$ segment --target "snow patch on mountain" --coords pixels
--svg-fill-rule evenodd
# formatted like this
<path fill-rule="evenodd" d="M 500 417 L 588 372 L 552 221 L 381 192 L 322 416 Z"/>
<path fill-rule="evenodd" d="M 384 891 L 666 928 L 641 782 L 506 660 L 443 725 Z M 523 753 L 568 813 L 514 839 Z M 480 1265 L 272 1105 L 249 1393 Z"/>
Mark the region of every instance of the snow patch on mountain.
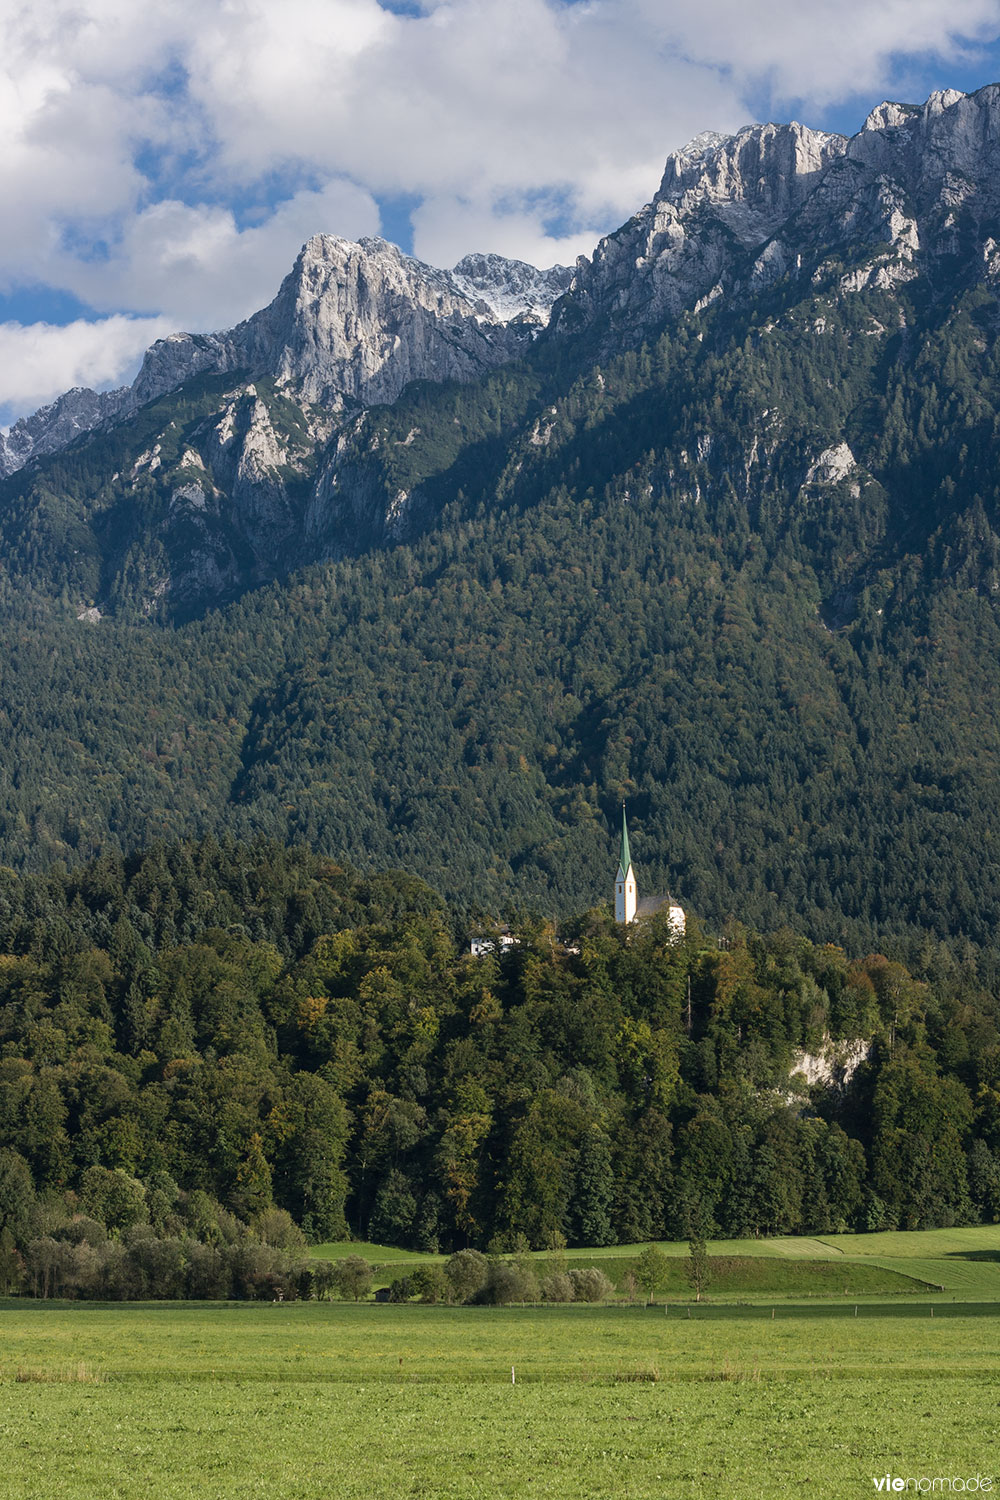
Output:
<path fill-rule="evenodd" d="M 526 263 L 491 254 L 471 254 L 460 261 L 451 273 L 454 284 L 471 300 L 484 302 L 498 320 L 508 322 L 528 316 L 544 326 L 548 321 L 553 302 L 572 284 L 573 272 L 571 268 L 558 265 L 541 271 Z"/>

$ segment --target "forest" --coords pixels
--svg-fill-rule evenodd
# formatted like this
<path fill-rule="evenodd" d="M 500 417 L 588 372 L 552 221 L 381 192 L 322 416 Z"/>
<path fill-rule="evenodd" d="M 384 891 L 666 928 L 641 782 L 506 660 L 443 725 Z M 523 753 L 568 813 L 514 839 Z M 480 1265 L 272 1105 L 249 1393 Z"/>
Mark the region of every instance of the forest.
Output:
<path fill-rule="evenodd" d="M 100 1295 L 262 1295 L 305 1241 L 356 1238 L 437 1251 L 593 1246 L 718 1234 L 734 1237 L 965 1224 L 1000 1221 L 1000 1006 L 971 963 L 929 942 L 913 970 L 882 954 L 855 955 L 784 930 L 766 936 L 733 922 L 716 932 L 691 914 L 685 939 L 675 943 L 661 917 L 617 928 L 606 904 L 559 923 L 525 918 L 508 950 L 472 957 L 469 920 L 416 878 L 398 872 L 367 876 L 306 849 L 205 838 L 36 874 L 0 876 L 0 1279 L 8 1289 Z M 863 1060 L 845 1083 L 834 1071 L 810 1087 L 794 1064 L 858 1042 Z"/>
<path fill-rule="evenodd" d="M 346 520 L 350 494 L 322 518 L 326 530 L 273 555 L 270 580 L 223 597 L 170 603 L 170 572 L 191 565 L 193 536 L 167 526 L 174 461 L 194 447 L 220 392 L 202 380 L 144 409 L 130 426 L 93 436 L 17 475 L 0 490 L 0 860 L 21 872 L 208 834 L 303 844 L 364 870 L 409 869 L 469 915 L 532 912 L 561 922 L 605 895 L 609 820 L 627 795 L 645 890 L 672 892 L 718 927 L 732 916 L 764 931 L 784 926 L 855 953 L 928 939 L 966 946 L 993 973 L 1000 925 L 1000 683 L 997 298 L 986 287 L 837 293 L 848 265 L 826 261 L 819 281 L 776 286 L 743 314 L 712 307 L 599 364 L 587 348 L 546 349 L 469 387 L 414 385 L 395 405 L 360 416 L 342 468 L 359 496 L 411 495 L 412 527 L 400 538 Z M 162 430 L 164 480 L 144 468 L 127 504 L 116 484 Z M 846 443 L 845 471 L 818 460 Z M 261 388 L 279 425 L 283 399 Z M 97 603 L 101 620 L 76 617 Z"/>

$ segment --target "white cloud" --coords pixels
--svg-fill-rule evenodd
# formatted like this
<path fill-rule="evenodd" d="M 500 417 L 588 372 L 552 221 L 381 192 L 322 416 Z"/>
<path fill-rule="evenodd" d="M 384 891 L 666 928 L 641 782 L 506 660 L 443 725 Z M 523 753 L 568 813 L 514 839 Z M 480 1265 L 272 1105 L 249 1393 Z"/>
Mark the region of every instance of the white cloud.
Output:
<path fill-rule="evenodd" d="M 228 327 L 270 300 L 303 242 L 315 232 L 333 232 L 352 238 L 379 232 L 379 209 L 370 194 L 348 182 L 332 181 L 319 191 L 299 191 L 256 226 L 240 229 L 229 208 L 167 199 L 140 210 L 126 224 L 107 262 L 79 262 L 65 252 L 54 258 L 64 283 L 91 305 L 103 311 L 124 305 L 137 312 L 161 312 L 173 320 L 174 327 L 197 331 Z"/>
<path fill-rule="evenodd" d="M 99 312 L 163 315 L 175 326 L 202 330 L 234 322 L 268 300 L 302 240 L 321 229 L 355 236 L 377 230 L 376 195 L 415 196 L 415 250 L 429 260 L 449 264 L 471 249 L 498 250 L 543 264 L 572 258 L 650 197 L 667 152 L 704 128 L 730 130 L 748 121 L 750 97 L 791 102 L 807 123 L 831 101 L 890 93 L 908 59 L 962 58 L 970 43 L 1000 32 L 1000 0 L 716 0 L 428 0 L 420 16 L 398 15 L 371 0 L 75 0 L 37 0 L 0 7 L 0 292 L 32 281 L 71 291 Z M 122 334 L 111 318 L 96 325 L 95 338 Z M 260 206 L 249 228 L 232 205 Z"/>
<path fill-rule="evenodd" d="M 992 41 L 1000 27 L 1000 7 L 992 0 L 950 0 L 946 6 L 934 0 L 774 0 L 765 8 L 732 0 L 688 0 L 681 4 L 663 5 L 660 0 L 635 0 L 634 8 L 654 35 L 698 62 L 729 69 L 740 87 L 767 82 L 778 99 L 808 100 L 817 108 L 845 96 L 878 89 L 892 77 L 894 58 L 934 53 L 956 62 L 964 54 L 970 41 Z"/>
<path fill-rule="evenodd" d="M 135 319 L 117 315 L 95 322 L 79 320 L 64 326 L 39 323 L 28 325 L 0 323 L 0 407 L 16 406 L 20 411 L 36 408 L 76 385 L 97 388 L 121 385 L 135 373 L 144 350 L 156 339 L 167 335 L 172 329 L 171 320 L 162 318 Z"/>

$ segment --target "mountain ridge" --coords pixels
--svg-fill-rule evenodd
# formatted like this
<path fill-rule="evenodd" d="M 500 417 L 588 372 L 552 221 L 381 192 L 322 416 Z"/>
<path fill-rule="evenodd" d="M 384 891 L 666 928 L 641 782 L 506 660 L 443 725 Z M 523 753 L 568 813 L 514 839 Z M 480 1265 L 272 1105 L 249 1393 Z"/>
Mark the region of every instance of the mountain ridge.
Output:
<path fill-rule="evenodd" d="M 102 393 L 76 387 L 0 434 L 0 478 L 109 422 L 119 421 L 198 374 L 242 371 L 290 382 L 305 400 L 341 407 L 393 402 L 410 379 L 470 379 L 525 352 L 526 338 L 551 324 L 555 335 L 608 320 L 616 337 L 640 337 L 661 320 L 743 290 L 753 295 L 803 259 L 803 245 L 785 243 L 776 231 L 798 216 L 813 241 L 821 218 L 855 201 L 844 227 L 848 239 L 866 235 L 884 240 L 904 258 L 920 244 L 919 228 L 885 174 L 893 168 L 912 191 L 916 150 L 922 136 L 935 160 L 967 183 L 946 182 L 933 208 L 966 206 L 969 182 L 985 187 L 996 164 L 1000 86 L 988 85 L 972 94 L 937 90 L 921 107 L 885 101 L 874 108 L 853 138 L 792 123 L 748 125 L 729 137 L 706 131 L 668 156 L 659 187 L 650 202 L 572 268 L 556 266 L 545 272 L 494 254 L 469 254 L 450 271 L 438 270 L 375 236 L 354 243 L 323 233 L 307 240 L 272 303 L 231 329 L 209 334 L 173 333 L 149 347 L 133 385 Z M 743 283 L 739 277 L 737 248 L 757 251 Z M 897 265 L 879 268 L 883 278 L 909 274 Z M 997 216 L 1000 206 L 995 191 L 987 200 L 987 212 Z M 374 317 L 358 318 L 358 307 L 374 302 Z M 949 131 L 935 128 L 948 115 Z"/>
<path fill-rule="evenodd" d="M 514 332 L 522 352 L 467 379 L 412 379 L 389 405 L 311 403 L 278 375 L 209 368 L 114 424 L 27 466 L 0 485 L 0 858 L 18 868 L 207 830 L 270 837 L 410 868 L 457 901 L 564 913 L 605 892 L 608 820 L 627 794 L 644 889 L 670 889 L 710 920 L 793 925 L 824 941 L 869 946 L 930 936 L 993 951 L 1000 907 L 1000 733 L 988 706 L 1000 696 L 1000 485 L 1000 361 L 996 193 L 997 89 L 916 110 L 882 109 L 857 147 L 776 125 L 686 150 L 671 188 L 607 241 L 599 255 L 555 301 L 551 330 Z M 474 312 L 455 359 L 498 325 Z M 375 363 L 351 377 L 381 379 Z"/>
<path fill-rule="evenodd" d="M 410 378 L 470 378 L 498 362 L 517 357 L 531 334 L 544 324 L 552 301 L 569 282 L 570 269 L 556 265 L 546 272 L 497 255 L 468 255 L 451 271 L 439 271 L 376 236 L 353 243 L 335 235 L 317 234 L 305 243 L 272 303 L 231 329 L 209 334 L 176 333 L 156 341 L 147 351 L 133 385 L 102 393 L 76 387 L 0 434 L 0 479 L 14 473 L 33 457 L 55 452 L 86 432 L 132 415 L 138 408 L 174 390 L 193 376 L 247 370 L 254 376 L 293 381 L 305 399 L 338 405 L 392 401 Z M 448 331 L 444 338 L 434 326 L 440 322 Z M 365 320 L 366 304 L 375 314 Z"/>

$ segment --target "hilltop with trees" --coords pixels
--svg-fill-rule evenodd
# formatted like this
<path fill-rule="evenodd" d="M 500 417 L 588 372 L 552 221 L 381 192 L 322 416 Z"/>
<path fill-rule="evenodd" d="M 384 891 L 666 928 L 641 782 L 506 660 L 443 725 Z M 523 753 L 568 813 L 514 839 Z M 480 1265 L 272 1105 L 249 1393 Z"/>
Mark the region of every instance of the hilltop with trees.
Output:
<path fill-rule="evenodd" d="M 72 1245 L 84 1259 L 107 1241 L 172 1266 L 163 1284 L 192 1286 L 185 1256 L 232 1255 L 247 1236 L 280 1251 L 349 1235 L 428 1251 L 589 1245 L 992 1222 L 1000 1218 L 1000 1021 L 996 1000 L 946 948 L 926 948 L 917 973 L 885 955 L 853 956 L 786 931 L 768 936 L 733 926 L 721 946 L 694 918 L 680 943 L 658 917 L 621 930 L 603 908 L 559 925 L 524 921 L 506 952 L 473 959 L 462 919 L 425 885 L 403 874 L 366 877 L 307 851 L 207 840 L 38 876 L 0 876 L 0 1227 L 8 1284 L 19 1268 L 38 1286 L 40 1241 Z M 861 1039 L 865 1058 L 844 1086 L 830 1073 L 810 1088 L 795 1066 Z"/>

